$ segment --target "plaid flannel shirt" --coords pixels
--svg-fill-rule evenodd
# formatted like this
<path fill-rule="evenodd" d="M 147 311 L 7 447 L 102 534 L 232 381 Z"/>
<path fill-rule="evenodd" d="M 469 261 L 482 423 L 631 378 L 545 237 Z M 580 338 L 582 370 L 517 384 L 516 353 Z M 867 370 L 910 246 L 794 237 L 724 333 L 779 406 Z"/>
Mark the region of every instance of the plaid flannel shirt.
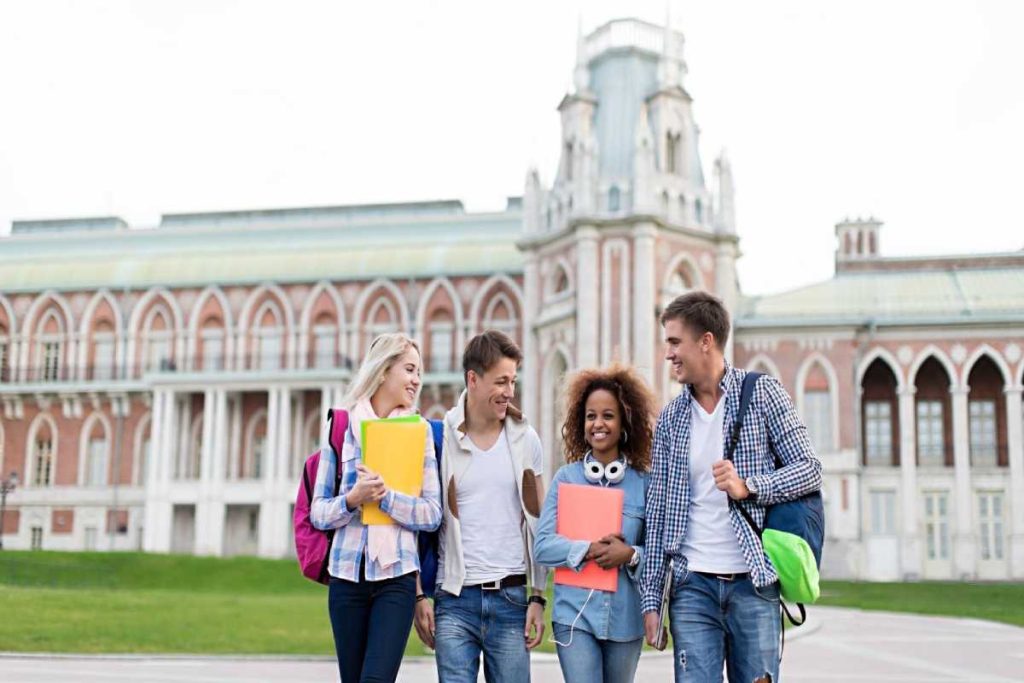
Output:
<path fill-rule="evenodd" d="M 759 525 L 763 525 L 766 506 L 795 499 L 819 489 L 821 485 L 821 464 L 815 455 L 806 430 L 783 386 L 774 377 L 762 376 L 756 384 L 733 459 L 738 476 L 752 479 L 758 490 L 757 502 L 739 501 Z M 682 581 L 688 568 L 682 548 L 687 528 L 691 496 L 688 472 L 690 449 L 692 388 L 687 384 L 681 394 L 664 408 L 656 424 L 653 447 L 651 484 L 646 501 L 646 557 L 640 581 L 642 612 L 659 611 L 668 560 L 673 560 L 674 582 Z M 764 552 L 760 539 L 734 507 L 730 505 L 730 520 L 755 586 L 762 587 L 777 581 L 777 575 Z M 747 372 L 727 364 L 719 386 L 725 397 L 723 428 L 723 445 L 728 447 L 738 410 L 743 379 Z M 783 465 L 775 470 L 775 454 Z"/>
<path fill-rule="evenodd" d="M 362 461 L 361 449 L 354 435 L 355 423 L 350 423 L 346 431 L 341 454 L 342 474 L 338 497 L 333 496 L 336 469 L 334 451 L 329 445 L 321 449 L 310 515 L 313 526 L 319 529 L 337 529 L 332 542 L 328 571 L 331 576 L 355 582 L 362 580 L 358 572 L 367 544 L 367 528 L 362 522 L 361 509 L 349 510 L 344 497 L 355 485 L 357 478 L 356 465 Z M 419 570 L 419 561 L 416 532 L 437 530 L 441 520 L 441 493 L 432 433 L 428 427 L 424 452 L 424 468 L 422 494 L 418 497 L 390 490 L 380 504 L 381 510 L 391 516 L 400 527 L 398 535 L 398 563 L 383 568 L 377 561 L 366 561 L 365 580 L 376 581 L 400 576 Z"/>

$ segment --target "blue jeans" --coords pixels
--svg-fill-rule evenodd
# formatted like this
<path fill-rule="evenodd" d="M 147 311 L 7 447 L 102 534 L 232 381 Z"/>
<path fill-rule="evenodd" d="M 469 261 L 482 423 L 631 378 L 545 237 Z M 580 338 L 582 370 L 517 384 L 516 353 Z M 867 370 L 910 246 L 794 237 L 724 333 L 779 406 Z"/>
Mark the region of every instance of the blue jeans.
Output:
<path fill-rule="evenodd" d="M 570 631 L 570 626 L 554 623 L 552 626 L 555 639 L 560 643 L 569 643 L 568 647 L 556 643 L 560 666 L 566 683 L 633 683 L 634 677 L 643 643 L 643 638 L 624 642 L 596 639 L 592 633 L 575 628 Z"/>
<path fill-rule="evenodd" d="M 674 643 L 675 683 L 722 683 L 723 661 L 727 668 L 729 683 L 750 683 L 770 673 L 772 683 L 778 682 L 780 655 L 781 621 L 778 583 L 757 589 L 748 577 L 729 581 L 689 571 L 680 584 L 675 587 L 670 602 L 670 627 Z"/>
<path fill-rule="evenodd" d="M 328 605 L 342 683 L 392 683 L 396 680 L 413 619 L 415 603 L 415 574 L 411 573 L 393 579 L 352 582 L 332 577 L 329 584 Z"/>
<path fill-rule="evenodd" d="M 438 588 L 435 598 L 435 659 L 440 683 L 476 683 L 481 651 L 484 659 L 484 675 L 487 683 L 530 683 L 530 659 L 524 635 L 527 607 L 527 590 L 525 586 L 505 588 L 498 590 L 483 590 L 478 586 L 465 586 L 457 597 Z"/>

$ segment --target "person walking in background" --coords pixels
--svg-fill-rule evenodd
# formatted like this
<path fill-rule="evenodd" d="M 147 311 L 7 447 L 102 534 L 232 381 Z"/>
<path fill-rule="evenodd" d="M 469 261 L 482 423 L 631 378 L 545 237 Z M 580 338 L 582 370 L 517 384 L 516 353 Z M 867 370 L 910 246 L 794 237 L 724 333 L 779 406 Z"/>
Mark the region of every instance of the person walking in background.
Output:
<path fill-rule="evenodd" d="M 651 481 L 646 502 L 646 557 L 641 575 L 642 605 L 647 642 L 654 644 L 662 631 L 661 605 L 664 581 L 672 581 L 669 615 L 674 648 L 675 680 L 702 683 L 721 682 L 724 663 L 730 683 L 776 682 L 779 675 L 781 625 L 778 576 L 763 551 L 761 541 L 734 506 L 743 505 L 759 526 L 763 526 L 766 506 L 795 499 L 821 488 L 821 468 L 804 427 L 782 385 L 774 377 L 759 377 L 732 461 L 725 458 L 739 406 L 741 387 L 746 371 L 731 367 L 723 355 L 730 327 L 729 314 L 719 300 L 706 292 L 691 292 L 674 299 L 661 315 L 666 347 L 665 357 L 683 390 L 662 412 L 655 427 Z"/>
<path fill-rule="evenodd" d="M 530 651 L 543 640 L 546 572 L 534 559 L 534 534 L 541 503 L 543 451 L 539 437 L 512 402 L 522 352 L 506 334 L 488 330 L 469 341 L 462 358 L 467 388 L 445 418 L 441 472 L 443 508 L 435 602 L 417 594 L 416 629 L 423 642 L 436 650 L 436 664 L 440 683 L 476 683 L 482 653 L 487 683 L 527 683 L 530 679 Z"/>
<path fill-rule="evenodd" d="M 614 364 L 606 369 L 581 370 L 570 378 L 566 392 L 566 417 L 562 428 L 566 463 L 555 475 L 541 515 L 535 548 L 536 561 L 551 567 L 568 567 L 578 572 L 591 561 L 604 569 L 617 568 L 617 587 L 614 593 L 555 583 L 552 625 L 561 669 L 566 683 L 630 683 L 634 678 L 644 634 L 636 576 L 644 557 L 644 519 L 655 405 L 654 397 L 642 378 L 631 368 Z M 597 541 L 571 540 L 556 533 L 560 484 L 587 485 L 623 490 L 622 535 L 609 535 Z"/>
<path fill-rule="evenodd" d="M 441 519 L 441 497 L 431 429 L 425 431 L 422 494 L 416 497 L 388 489 L 381 477 L 363 464 L 360 424 L 365 420 L 413 414 L 417 404 L 420 386 L 421 359 L 418 345 L 403 334 L 382 334 L 372 341 L 343 405 L 349 412 L 349 422 L 339 460 L 342 468 L 340 491 L 334 497 L 335 455 L 328 449 L 322 450 L 310 512 L 311 523 L 318 529 L 338 529 L 332 541 L 328 571 L 330 575 L 328 606 L 342 683 L 394 682 L 397 676 L 414 614 L 416 575 L 419 569 L 416 531 L 436 529 Z M 360 506 L 373 501 L 396 522 L 392 525 L 364 526 Z"/>

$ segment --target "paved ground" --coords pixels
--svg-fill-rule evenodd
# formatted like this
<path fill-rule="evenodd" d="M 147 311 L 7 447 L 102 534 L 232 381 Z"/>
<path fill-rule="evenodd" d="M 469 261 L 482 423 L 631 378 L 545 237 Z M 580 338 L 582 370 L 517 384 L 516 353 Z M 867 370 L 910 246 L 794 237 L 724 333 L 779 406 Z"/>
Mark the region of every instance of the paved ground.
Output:
<path fill-rule="evenodd" d="M 786 643 L 781 680 L 788 682 L 862 683 L 867 682 L 920 683 L 950 682 L 1001 683 L 1024 681 L 1024 629 L 989 622 L 815 607 L 806 631 Z M 245 682 L 302 683 L 337 680 L 336 668 L 330 659 L 230 658 L 42 657 L 4 655 L 0 657 L 0 681 L 11 683 L 130 681 L 161 683 L 241 683 Z M 642 656 L 636 681 L 672 681 L 672 657 L 652 654 Z M 405 661 L 399 679 L 400 683 L 424 683 L 437 681 L 432 661 Z M 533 656 L 533 683 L 554 683 L 562 680 L 556 659 L 551 655 Z"/>

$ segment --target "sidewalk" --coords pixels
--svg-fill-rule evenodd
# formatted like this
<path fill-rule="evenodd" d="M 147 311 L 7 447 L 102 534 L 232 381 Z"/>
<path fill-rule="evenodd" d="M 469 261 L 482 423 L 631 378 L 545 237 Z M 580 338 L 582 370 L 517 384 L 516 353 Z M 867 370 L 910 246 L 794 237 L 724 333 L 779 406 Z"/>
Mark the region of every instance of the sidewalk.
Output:
<path fill-rule="evenodd" d="M 898 683 L 966 682 L 975 683 L 1011 683 L 1024 681 L 1024 628 L 981 621 L 820 607 L 812 608 L 810 623 L 788 635 L 780 680 L 788 682 L 864 683 L 884 681 Z M 0 679 L 7 683 L 41 683 L 55 680 L 87 683 L 132 681 L 159 683 L 303 683 L 338 680 L 333 659 L 302 657 L 180 657 L 100 656 L 93 657 L 2 654 L 0 658 Z M 672 681 L 672 656 L 667 653 L 647 653 L 641 657 L 636 682 Z M 432 659 L 404 661 L 399 678 L 399 683 L 435 683 L 436 676 Z M 562 680 L 556 656 L 540 654 L 532 658 L 532 683 L 556 683 Z"/>

